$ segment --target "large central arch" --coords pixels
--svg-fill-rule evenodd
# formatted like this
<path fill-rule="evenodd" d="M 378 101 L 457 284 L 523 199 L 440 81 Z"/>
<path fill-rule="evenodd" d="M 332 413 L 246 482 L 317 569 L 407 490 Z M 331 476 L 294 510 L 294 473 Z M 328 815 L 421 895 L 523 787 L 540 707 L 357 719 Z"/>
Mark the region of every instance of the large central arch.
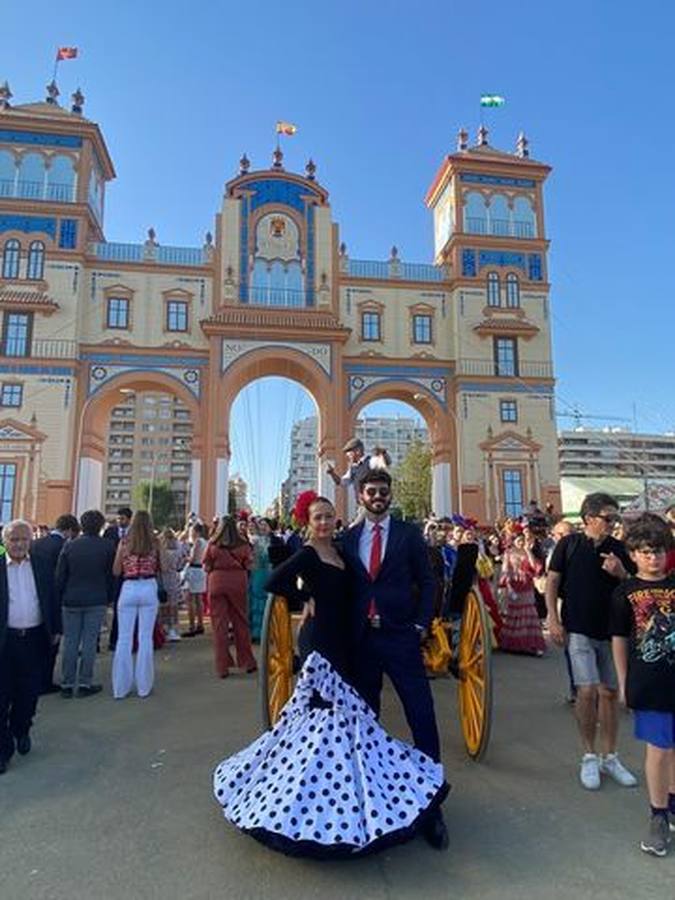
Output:
<path fill-rule="evenodd" d="M 267 377 L 283 377 L 295 382 L 305 388 L 315 402 L 318 416 L 318 444 L 319 492 L 333 500 L 335 494 L 333 482 L 325 473 L 326 462 L 336 459 L 340 429 L 340 413 L 343 408 L 342 400 L 337 394 L 339 387 L 328 372 L 305 352 L 291 348 L 270 345 L 259 347 L 246 353 L 228 366 L 221 375 L 213 398 L 212 429 L 215 450 L 214 495 L 217 515 L 227 512 L 227 493 L 231 455 L 230 424 L 233 404 L 242 390 L 259 379 Z"/>

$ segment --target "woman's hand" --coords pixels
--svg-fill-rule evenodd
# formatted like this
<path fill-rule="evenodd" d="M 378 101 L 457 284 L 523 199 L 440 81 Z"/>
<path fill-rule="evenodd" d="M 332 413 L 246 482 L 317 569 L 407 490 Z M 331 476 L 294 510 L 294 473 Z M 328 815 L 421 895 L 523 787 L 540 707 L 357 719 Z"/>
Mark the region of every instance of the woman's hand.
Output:
<path fill-rule="evenodd" d="M 305 602 L 302 612 L 300 622 L 300 628 L 310 619 L 314 617 L 315 613 L 315 602 L 313 598 L 311 598 Z"/>

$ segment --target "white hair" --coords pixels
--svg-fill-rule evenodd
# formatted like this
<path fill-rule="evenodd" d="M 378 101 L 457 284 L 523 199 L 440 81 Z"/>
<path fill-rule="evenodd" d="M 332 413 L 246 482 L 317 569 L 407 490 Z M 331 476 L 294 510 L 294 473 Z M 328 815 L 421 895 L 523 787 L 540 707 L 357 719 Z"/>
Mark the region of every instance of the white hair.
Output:
<path fill-rule="evenodd" d="M 22 519 L 15 519 L 5 524 L 2 530 L 2 540 L 5 544 L 11 533 L 18 528 L 24 528 L 32 539 L 33 529 L 30 523 Z"/>

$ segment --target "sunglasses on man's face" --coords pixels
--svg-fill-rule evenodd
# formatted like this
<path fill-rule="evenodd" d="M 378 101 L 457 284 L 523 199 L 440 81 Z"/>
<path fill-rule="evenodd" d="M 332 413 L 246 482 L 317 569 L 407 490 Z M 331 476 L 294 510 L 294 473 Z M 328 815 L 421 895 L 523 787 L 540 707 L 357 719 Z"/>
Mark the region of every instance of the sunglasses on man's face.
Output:
<path fill-rule="evenodd" d="M 383 498 L 387 498 L 390 494 L 390 489 L 387 487 L 367 487 L 364 491 L 367 497 L 372 498 L 379 496 Z"/>
<path fill-rule="evenodd" d="M 621 517 L 616 514 L 599 514 L 594 517 L 602 520 L 608 524 L 617 524 L 621 521 Z"/>

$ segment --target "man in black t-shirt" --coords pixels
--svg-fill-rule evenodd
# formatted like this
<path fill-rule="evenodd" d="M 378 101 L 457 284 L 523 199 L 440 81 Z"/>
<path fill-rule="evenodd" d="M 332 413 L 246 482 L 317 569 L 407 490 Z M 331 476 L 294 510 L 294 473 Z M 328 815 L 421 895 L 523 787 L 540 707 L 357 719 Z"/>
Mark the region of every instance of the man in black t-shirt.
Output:
<path fill-rule="evenodd" d="M 611 530 L 618 518 L 618 505 L 612 496 L 602 493 L 586 495 L 581 508 L 581 515 L 584 525 L 583 532 L 562 538 L 553 551 L 547 576 L 546 595 L 550 633 L 553 641 L 561 645 L 567 644 L 573 679 L 577 689 L 575 712 L 583 748 L 580 775 L 582 786 L 590 790 L 600 788 L 600 774 L 607 774 L 622 786 L 635 786 L 636 779 L 619 760 L 617 752 L 618 718 L 617 683 L 609 638 L 609 620 L 612 592 L 635 569 L 622 544 L 611 536 Z M 595 751 L 598 721 L 600 726 L 601 757 Z M 558 613 L 558 597 L 562 598 L 562 623 Z"/>

